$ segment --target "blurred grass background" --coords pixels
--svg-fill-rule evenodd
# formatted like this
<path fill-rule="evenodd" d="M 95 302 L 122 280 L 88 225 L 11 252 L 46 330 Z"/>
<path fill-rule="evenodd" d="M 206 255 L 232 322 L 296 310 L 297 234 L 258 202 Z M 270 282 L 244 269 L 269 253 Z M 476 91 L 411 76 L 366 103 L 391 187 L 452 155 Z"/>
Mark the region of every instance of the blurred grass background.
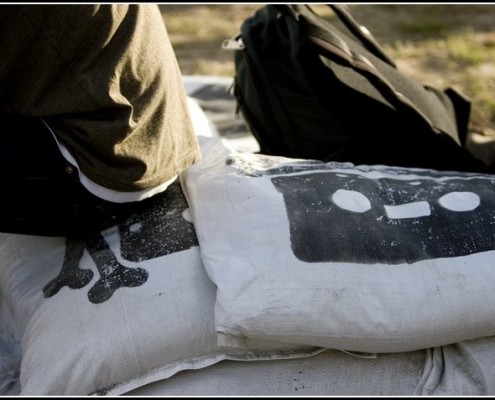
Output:
<path fill-rule="evenodd" d="M 349 4 L 352 13 L 359 22 L 368 28 L 396 62 L 402 72 L 424 83 L 443 88 L 454 86 L 462 90 L 472 100 L 471 131 L 495 136 L 495 4 Z M 243 20 L 251 16 L 264 3 L 210 4 L 159 4 L 183 75 L 207 75 L 234 76 L 233 52 L 222 50 L 221 45 L 225 39 L 233 37 L 238 33 Z M 325 4 L 312 4 L 313 8 L 321 15 L 331 20 L 335 17 Z"/>

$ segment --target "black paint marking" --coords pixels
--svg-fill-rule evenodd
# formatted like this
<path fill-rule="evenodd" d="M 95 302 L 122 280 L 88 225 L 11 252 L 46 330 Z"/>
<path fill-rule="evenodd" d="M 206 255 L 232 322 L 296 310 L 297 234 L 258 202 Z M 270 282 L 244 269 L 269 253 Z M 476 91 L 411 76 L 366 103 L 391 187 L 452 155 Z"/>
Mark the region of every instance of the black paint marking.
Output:
<path fill-rule="evenodd" d="M 289 221 L 291 246 L 296 258 L 306 262 L 348 262 L 397 264 L 444 257 L 454 257 L 495 250 L 495 204 L 493 198 L 494 180 L 481 178 L 438 180 L 416 178 L 412 180 L 387 178 L 373 179 L 350 173 L 323 172 L 272 177 L 271 181 L 283 196 Z M 341 189 L 361 193 L 370 201 L 371 207 L 367 212 L 355 212 L 342 208 L 331 199 L 334 194 Z M 467 192 L 476 195 L 480 200 L 479 206 L 463 212 L 455 212 L 441 205 L 441 199 L 452 192 Z M 415 218 L 388 218 L 386 207 L 414 203 L 427 202 L 431 213 Z"/>
<path fill-rule="evenodd" d="M 100 278 L 90 290 L 88 293 L 89 300 L 93 303 L 101 303 L 108 300 L 116 290 L 122 287 L 134 287 L 139 286 L 146 282 L 148 276 L 148 272 L 141 268 L 132 269 L 124 266 L 118 262 L 114 254 L 104 239 L 101 235 L 93 235 L 85 243 L 88 250 L 97 267 L 100 274 Z"/>
<path fill-rule="evenodd" d="M 140 203 L 135 214 L 124 223 L 119 226 L 119 231 L 121 243 L 121 255 L 123 259 L 133 262 L 144 261 L 185 250 L 198 245 L 198 241 L 193 224 L 183 218 L 183 212 L 189 208 L 181 187 L 177 180 L 165 192 Z M 148 279 L 148 272 L 142 268 L 129 268 L 121 264 L 102 235 L 98 233 L 87 237 L 67 238 L 63 265 L 59 275 L 48 283 L 43 289 L 44 298 L 52 297 L 64 286 L 74 289 L 79 289 L 89 284 L 93 277 L 93 271 L 79 268 L 84 251 L 86 249 L 94 262 L 99 273 L 99 278 L 88 292 L 89 301 L 95 304 L 103 303 L 111 298 L 117 289 L 124 287 L 130 288 L 143 285 Z"/>
<path fill-rule="evenodd" d="M 148 279 L 148 273 L 144 269 L 138 268 L 136 269 L 128 268 L 119 263 L 114 254 L 106 242 L 102 235 L 98 233 L 85 238 L 67 238 L 65 255 L 62 269 L 59 275 L 51 281 L 44 287 L 43 292 L 45 298 L 51 297 L 57 293 L 62 287 L 66 286 L 72 289 L 79 289 L 87 285 L 93 279 L 93 272 L 90 270 L 84 270 L 79 268 L 80 263 L 84 251 L 86 248 L 94 261 L 100 275 L 100 277 L 88 293 L 88 297 L 91 302 L 97 304 L 109 300 L 115 291 L 122 287 L 134 287 L 142 285 Z"/>
<path fill-rule="evenodd" d="M 45 298 L 51 297 L 57 293 L 62 287 L 66 286 L 72 289 L 80 289 L 87 285 L 93 277 L 93 271 L 79 268 L 80 261 L 83 255 L 85 244 L 83 240 L 74 238 L 66 238 L 66 248 L 63 265 L 60 274 L 46 285 L 43 289 L 43 293 Z"/>
<path fill-rule="evenodd" d="M 121 254 L 124 259 L 135 262 L 156 258 L 186 250 L 199 245 L 193 223 L 184 219 L 183 214 L 188 208 L 188 204 L 183 193 L 179 182 L 175 182 L 164 192 L 149 199 L 146 204 L 142 203 L 142 209 L 119 226 L 121 241 Z"/>

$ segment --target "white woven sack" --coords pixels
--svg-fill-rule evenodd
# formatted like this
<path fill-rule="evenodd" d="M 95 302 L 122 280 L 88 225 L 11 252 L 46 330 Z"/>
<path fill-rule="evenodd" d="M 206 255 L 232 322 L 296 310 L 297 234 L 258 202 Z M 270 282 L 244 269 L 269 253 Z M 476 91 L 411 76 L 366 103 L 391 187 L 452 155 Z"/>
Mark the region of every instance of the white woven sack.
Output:
<path fill-rule="evenodd" d="M 329 350 L 314 356 L 301 359 L 248 362 L 224 361 L 200 370 L 182 372 L 166 380 L 158 381 L 127 393 L 128 396 L 211 396 L 215 397 L 260 396 L 268 397 L 321 396 L 409 396 L 415 393 L 421 378 L 427 354 L 426 350 L 404 353 L 380 354 L 376 356 L 360 357 L 341 352 Z"/>
<path fill-rule="evenodd" d="M 254 350 L 222 350 L 217 345 L 214 323 L 215 286 L 207 277 L 202 264 L 194 228 L 187 215 L 188 206 L 178 181 L 121 225 L 85 238 L 42 237 L 25 235 L 0 234 L 0 290 L 16 324 L 21 342 L 22 356 L 20 375 L 21 396 L 106 394 L 117 395 L 159 379 L 165 379 L 182 370 L 203 368 L 224 359 L 250 360 L 288 358 L 311 355 L 316 351 L 312 348 L 277 345 L 273 352 L 271 344 L 253 343 Z"/>
<path fill-rule="evenodd" d="M 197 232 L 204 266 L 217 288 L 215 319 L 220 345 L 241 347 L 245 338 L 265 339 L 362 352 L 399 352 L 434 347 L 495 334 L 495 233 L 494 176 L 375 166 L 356 167 L 352 165 L 305 160 L 293 160 L 234 151 L 217 138 L 201 138 L 203 160 L 181 175 Z"/>
<path fill-rule="evenodd" d="M 0 396 L 19 395 L 19 390 L 18 379 L 20 370 L 21 356 L 19 337 L 15 323 L 8 309 L 0 291 Z"/>
<path fill-rule="evenodd" d="M 200 370 L 184 371 L 168 379 L 155 382 L 125 394 L 131 396 L 282 396 L 286 397 L 299 396 L 476 396 L 495 395 L 495 366 L 493 362 L 495 358 L 495 337 L 489 337 L 460 342 L 455 344 L 410 352 L 372 354 L 350 353 L 328 350 L 312 357 L 292 360 L 261 361 L 245 363 L 234 361 L 224 361 Z"/>

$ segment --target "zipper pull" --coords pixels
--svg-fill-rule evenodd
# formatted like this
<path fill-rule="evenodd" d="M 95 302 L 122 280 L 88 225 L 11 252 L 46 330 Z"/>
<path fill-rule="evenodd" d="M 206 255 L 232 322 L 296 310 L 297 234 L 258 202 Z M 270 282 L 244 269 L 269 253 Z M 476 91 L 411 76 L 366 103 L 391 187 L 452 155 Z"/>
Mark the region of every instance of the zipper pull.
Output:
<path fill-rule="evenodd" d="M 226 50 L 230 50 L 234 51 L 238 50 L 242 50 L 246 47 L 245 46 L 240 35 L 237 36 L 233 38 L 224 40 L 222 44 L 222 49 Z"/>
<path fill-rule="evenodd" d="M 237 88 L 237 83 L 235 77 L 232 83 L 229 87 L 227 91 L 227 93 L 235 98 L 235 103 L 234 118 L 236 119 L 240 119 L 240 105 L 241 99 L 238 95 Z"/>

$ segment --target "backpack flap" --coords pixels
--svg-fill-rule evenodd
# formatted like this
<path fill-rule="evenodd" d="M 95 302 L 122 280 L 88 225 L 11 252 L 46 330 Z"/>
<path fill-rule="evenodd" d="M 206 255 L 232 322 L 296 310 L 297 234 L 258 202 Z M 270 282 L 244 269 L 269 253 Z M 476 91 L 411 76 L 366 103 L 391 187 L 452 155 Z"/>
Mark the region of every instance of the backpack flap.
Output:
<path fill-rule="evenodd" d="M 338 68 L 332 61 L 341 66 L 350 69 L 349 74 L 342 74 L 338 76 L 343 80 L 347 77 L 349 89 L 371 92 L 379 92 L 383 99 L 375 97 L 377 101 L 385 101 L 398 110 L 410 108 L 411 118 L 415 114 L 431 127 L 433 131 L 446 133 L 459 143 L 456 120 L 453 109 L 447 96 L 443 95 L 439 102 L 439 92 L 406 77 L 394 67 L 366 49 L 353 38 L 348 37 L 322 18 L 313 13 L 306 13 L 299 17 L 298 21 L 301 28 L 301 47 L 311 42 L 314 51 L 320 55 L 321 61 L 330 71 L 335 72 L 332 68 Z M 363 76 L 369 85 L 357 83 L 357 75 Z"/>
<path fill-rule="evenodd" d="M 306 5 L 277 5 L 264 6 L 242 24 L 240 34 L 244 48 L 235 52 L 235 92 L 241 112 L 260 145 L 261 153 L 292 157 L 351 162 L 358 164 L 384 164 L 401 166 L 480 171 L 484 169 L 484 164 L 461 146 L 464 133 L 460 135 L 458 129 L 459 121 L 467 122 L 466 115 L 458 117 L 451 98 L 446 93 L 406 77 L 389 61 L 379 45 L 373 43 L 372 36 L 347 34 L 316 14 Z M 353 31 L 367 32 L 358 25 Z M 438 154 L 444 155 L 440 161 Z"/>

